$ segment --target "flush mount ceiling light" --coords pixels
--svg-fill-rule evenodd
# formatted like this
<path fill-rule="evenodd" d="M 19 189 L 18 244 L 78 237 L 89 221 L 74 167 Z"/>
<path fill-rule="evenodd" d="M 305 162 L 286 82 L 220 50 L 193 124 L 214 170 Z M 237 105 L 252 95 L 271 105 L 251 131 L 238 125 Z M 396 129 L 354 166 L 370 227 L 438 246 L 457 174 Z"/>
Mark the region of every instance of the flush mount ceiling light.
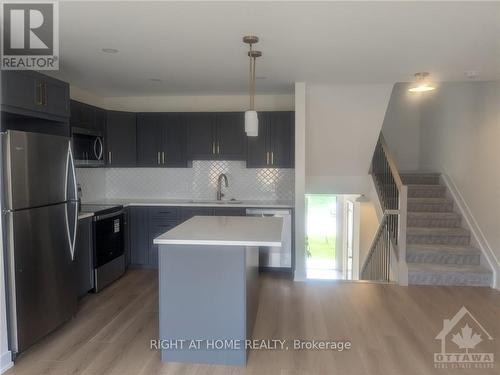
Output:
<path fill-rule="evenodd" d="M 356 198 L 356 202 L 361 203 L 365 203 L 370 202 L 370 199 L 366 196 L 363 194 L 360 195 L 360 196 Z"/>
<path fill-rule="evenodd" d="M 243 36 L 243 42 L 249 45 L 249 50 L 248 54 L 249 58 L 249 88 L 250 108 L 245 113 L 245 131 L 248 136 L 254 137 L 258 136 L 258 115 L 255 109 L 255 93 L 256 79 L 255 72 L 256 58 L 262 56 L 262 53 L 259 51 L 253 50 L 253 44 L 256 44 L 260 39 L 256 36 Z"/>
<path fill-rule="evenodd" d="M 118 53 L 119 51 L 118 49 L 110 48 L 103 48 L 101 51 L 105 53 L 114 54 Z"/>
<path fill-rule="evenodd" d="M 430 74 L 427 72 L 417 72 L 419 73 L 415 73 L 415 80 L 411 87 L 408 89 L 409 92 L 418 93 L 431 91 L 436 89 L 435 85 L 431 82 L 429 78 Z"/>

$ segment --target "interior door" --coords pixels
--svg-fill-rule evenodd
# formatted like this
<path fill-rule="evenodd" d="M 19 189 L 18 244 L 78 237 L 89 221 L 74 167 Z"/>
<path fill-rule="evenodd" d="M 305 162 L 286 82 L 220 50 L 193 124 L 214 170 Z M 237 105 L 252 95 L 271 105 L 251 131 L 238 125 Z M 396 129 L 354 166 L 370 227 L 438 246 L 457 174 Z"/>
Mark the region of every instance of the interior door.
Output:
<path fill-rule="evenodd" d="M 8 241 L 9 263 L 12 267 L 9 273 L 11 277 L 9 282 L 11 290 L 15 290 L 16 311 L 16 319 L 11 325 L 15 351 L 21 352 L 50 332 L 65 321 L 71 318 L 76 309 L 76 282 L 70 242 L 70 236 L 67 230 L 67 203 L 60 204 L 12 212 L 8 214 L 9 239 Z"/>
<path fill-rule="evenodd" d="M 155 113 L 139 113 L 137 116 L 137 163 L 141 166 L 161 166 L 162 134 L 162 130 L 159 119 L 159 114 Z"/>
<path fill-rule="evenodd" d="M 216 125 L 216 151 L 218 158 L 225 160 L 244 160 L 245 158 L 246 135 L 244 129 L 244 112 L 224 112 L 222 113 L 217 113 Z"/>

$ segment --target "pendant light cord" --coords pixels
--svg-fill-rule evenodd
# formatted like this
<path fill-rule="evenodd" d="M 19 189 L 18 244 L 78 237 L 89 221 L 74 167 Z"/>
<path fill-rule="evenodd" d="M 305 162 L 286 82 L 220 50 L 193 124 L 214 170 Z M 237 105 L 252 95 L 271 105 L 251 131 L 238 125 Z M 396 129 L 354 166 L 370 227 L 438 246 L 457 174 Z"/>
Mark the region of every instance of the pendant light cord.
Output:
<path fill-rule="evenodd" d="M 252 44 L 250 44 L 249 55 L 249 68 L 250 66 L 249 73 L 249 92 L 250 110 L 254 110 L 254 98 L 253 96 L 255 88 L 255 82 L 254 78 L 255 74 L 255 58 L 252 58 Z"/>

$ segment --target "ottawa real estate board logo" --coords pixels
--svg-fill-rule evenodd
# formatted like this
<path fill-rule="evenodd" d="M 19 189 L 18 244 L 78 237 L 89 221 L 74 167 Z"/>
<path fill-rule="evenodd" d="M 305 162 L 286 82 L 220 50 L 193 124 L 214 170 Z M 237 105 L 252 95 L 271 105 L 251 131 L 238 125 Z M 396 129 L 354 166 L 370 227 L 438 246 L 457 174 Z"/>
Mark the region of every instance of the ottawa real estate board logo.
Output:
<path fill-rule="evenodd" d="M 434 339 L 441 341 L 441 351 L 434 354 L 434 366 L 437 368 L 463 368 L 467 369 L 490 368 L 494 368 L 494 349 L 493 338 L 479 322 L 470 312 L 467 308 L 463 307 L 450 319 L 444 319 L 442 329 Z"/>
<path fill-rule="evenodd" d="M 2 1 L 1 8 L 2 31 L 1 70 L 59 70 L 59 36 L 58 3 L 54 1 L 32 2 L 7 1 Z"/>

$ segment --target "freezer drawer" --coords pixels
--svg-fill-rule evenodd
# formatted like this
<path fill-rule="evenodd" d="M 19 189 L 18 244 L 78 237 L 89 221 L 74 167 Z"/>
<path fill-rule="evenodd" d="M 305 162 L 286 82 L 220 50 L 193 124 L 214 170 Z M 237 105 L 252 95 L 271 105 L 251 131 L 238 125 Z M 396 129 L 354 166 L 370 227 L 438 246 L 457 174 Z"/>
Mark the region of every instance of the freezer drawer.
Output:
<path fill-rule="evenodd" d="M 11 348 L 14 352 L 22 352 L 41 338 L 72 317 L 76 310 L 76 286 L 69 231 L 67 230 L 68 218 L 67 203 L 48 206 L 7 213 L 6 220 L 8 237 L 7 266 L 9 293 L 8 292 Z"/>
<path fill-rule="evenodd" d="M 68 182 L 69 144 L 69 138 L 60 136 L 9 130 L 2 147 L 5 161 L 4 167 L 6 202 L 6 209 L 15 210 L 60 203 L 70 199 L 77 199 L 67 195 L 68 184 L 73 182 Z"/>

